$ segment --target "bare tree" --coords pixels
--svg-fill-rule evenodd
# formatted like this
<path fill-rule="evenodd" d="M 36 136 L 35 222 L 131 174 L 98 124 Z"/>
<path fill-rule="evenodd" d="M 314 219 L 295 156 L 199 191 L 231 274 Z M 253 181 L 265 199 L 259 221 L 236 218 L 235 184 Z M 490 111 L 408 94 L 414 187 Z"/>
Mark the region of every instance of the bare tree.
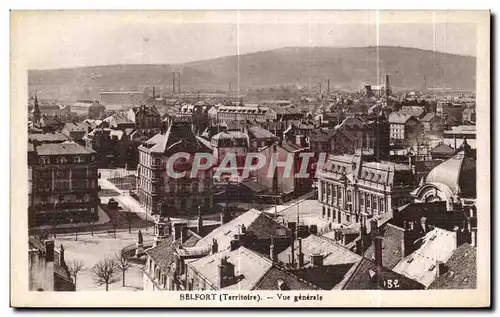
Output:
<path fill-rule="evenodd" d="M 121 253 L 117 253 L 115 256 L 116 258 L 116 262 L 118 267 L 122 272 L 122 286 L 125 286 L 125 274 L 127 270 L 131 267 L 131 264 L 128 258 L 126 257 Z"/>
<path fill-rule="evenodd" d="M 112 218 L 111 219 L 111 224 L 113 228 L 113 237 L 116 238 L 116 231 L 118 224 L 117 220 Z"/>
<path fill-rule="evenodd" d="M 127 221 L 128 225 L 128 232 L 131 233 L 131 230 L 132 222 L 134 218 L 134 214 L 129 210 L 130 211 L 125 212 L 125 217 Z"/>
<path fill-rule="evenodd" d="M 87 222 L 91 231 L 91 236 L 93 236 L 95 226 L 97 222 L 94 220 L 89 218 L 88 220 L 87 218 Z"/>
<path fill-rule="evenodd" d="M 95 283 L 99 285 L 106 285 L 106 292 L 109 288 L 109 285 L 119 280 L 117 275 L 119 269 L 117 263 L 111 258 L 107 257 L 94 265 L 91 270 L 93 277 Z"/>
<path fill-rule="evenodd" d="M 82 260 L 73 260 L 69 262 L 68 269 L 70 273 L 74 280 L 75 287 L 76 289 L 77 277 L 78 273 L 83 270 L 85 269 L 84 266 L 85 262 Z"/>

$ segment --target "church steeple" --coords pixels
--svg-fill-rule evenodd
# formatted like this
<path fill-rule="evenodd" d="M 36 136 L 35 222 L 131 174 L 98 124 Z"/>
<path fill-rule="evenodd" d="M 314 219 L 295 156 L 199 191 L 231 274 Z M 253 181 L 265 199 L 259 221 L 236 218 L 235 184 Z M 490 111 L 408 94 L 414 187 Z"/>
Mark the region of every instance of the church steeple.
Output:
<path fill-rule="evenodd" d="M 38 99 L 37 96 L 37 92 L 35 92 L 34 106 L 33 113 L 33 122 L 37 124 L 40 122 L 41 117 L 41 113 L 39 107 Z"/>

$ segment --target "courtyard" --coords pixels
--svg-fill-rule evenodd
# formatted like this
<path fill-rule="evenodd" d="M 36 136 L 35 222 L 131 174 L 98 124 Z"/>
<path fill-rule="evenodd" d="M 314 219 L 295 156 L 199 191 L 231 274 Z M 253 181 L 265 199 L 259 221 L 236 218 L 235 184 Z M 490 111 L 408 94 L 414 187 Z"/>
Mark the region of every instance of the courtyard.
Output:
<path fill-rule="evenodd" d="M 99 261 L 107 257 L 114 258 L 124 247 L 137 243 L 138 229 L 134 229 L 131 234 L 126 231 L 118 231 L 115 238 L 113 234 L 104 233 L 84 234 L 80 234 L 77 242 L 74 235 L 58 235 L 56 241 L 57 248 L 62 244 L 65 250 L 65 260 L 68 265 L 73 260 L 79 260 L 84 261 L 84 269 L 78 274 L 76 286 L 76 291 L 105 291 L 105 285 L 98 285 L 94 283 L 91 272 L 91 267 Z M 118 271 L 117 276 L 120 280 L 108 286 L 110 291 L 120 290 L 135 291 L 139 291 L 143 289 L 142 274 L 142 265 L 133 263 L 132 266 L 126 273 L 124 288 L 121 280 L 122 272 Z M 153 231 L 151 227 L 149 231 L 142 230 L 144 242 L 153 240 Z"/>

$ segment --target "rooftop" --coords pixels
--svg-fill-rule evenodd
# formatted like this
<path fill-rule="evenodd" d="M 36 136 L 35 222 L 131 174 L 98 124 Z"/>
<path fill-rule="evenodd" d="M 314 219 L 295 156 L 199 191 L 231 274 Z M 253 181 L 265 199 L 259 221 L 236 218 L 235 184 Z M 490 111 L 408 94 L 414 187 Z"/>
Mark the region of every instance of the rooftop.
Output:
<path fill-rule="evenodd" d="M 477 267 L 476 263 L 477 259 L 477 249 L 469 244 L 465 243 L 458 247 L 446 263 L 444 273 L 439 277 L 430 285 L 429 289 L 476 289 L 477 273 Z"/>
<path fill-rule="evenodd" d="M 55 144 L 43 144 L 37 147 L 36 150 L 38 155 L 71 155 L 92 154 L 96 152 L 92 150 L 74 143 L 57 143 Z"/>
<path fill-rule="evenodd" d="M 393 268 L 394 271 L 420 283 L 426 287 L 429 287 L 436 277 L 438 268 L 437 267 L 439 262 L 446 263 L 456 249 L 457 238 L 455 233 L 442 229 L 436 227 L 422 238 L 422 244 L 420 248 L 403 259 Z"/>

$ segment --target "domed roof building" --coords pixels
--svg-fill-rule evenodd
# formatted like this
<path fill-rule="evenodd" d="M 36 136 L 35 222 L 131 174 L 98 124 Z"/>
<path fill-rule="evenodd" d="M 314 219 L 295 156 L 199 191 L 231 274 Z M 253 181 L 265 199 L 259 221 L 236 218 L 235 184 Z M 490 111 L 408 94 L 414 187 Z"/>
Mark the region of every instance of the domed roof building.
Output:
<path fill-rule="evenodd" d="M 433 168 L 429 173 L 426 178 L 422 178 L 419 187 L 412 192 L 417 202 L 423 202 L 446 201 L 448 210 L 454 210 L 456 206 L 460 204 L 463 198 L 476 199 L 476 163 L 474 158 L 470 157 L 468 151 L 459 151 L 456 155 Z"/>

